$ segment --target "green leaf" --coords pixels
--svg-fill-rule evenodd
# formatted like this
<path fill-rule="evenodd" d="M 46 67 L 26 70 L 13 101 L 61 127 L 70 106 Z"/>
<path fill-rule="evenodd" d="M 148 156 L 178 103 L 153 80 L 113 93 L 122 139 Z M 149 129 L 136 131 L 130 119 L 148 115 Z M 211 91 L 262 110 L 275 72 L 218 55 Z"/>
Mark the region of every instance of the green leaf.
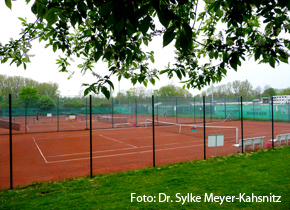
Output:
<path fill-rule="evenodd" d="M 269 62 L 272 68 L 275 68 L 275 59 L 272 55 L 269 59 Z"/>
<path fill-rule="evenodd" d="M 112 89 L 113 91 L 114 89 L 114 85 L 110 80 L 106 80 L 106 81 L 110 86 Z"/>
<path fill-rule="evenodd" d="M 1 60 L 1 63 L 4 63 L 8 61 L 8 57 L 3 57 L 5 58 Z"/>
<path fill-rule="evenodd" d="M 258 48 L 254 55 L 255 59 L 256 62 L 259 58 L 261 54 L 261 50 Z"/>
<path fill-rule="evenodd" d="M 77 4 L 78 9 L 80 12 L 82 17 L 85 18 L 86 18 L 87 15 L 86 15 L 88 8 L 84 2 L 83 1 L 79 1 L 78 6 Z"/>
<path fill-rule="evenodd" d="M 175 70 L 176 74 L 180 80 L 182 79 L 182 75 L 180 71 L 181 70 L 177 70 L 176 72 Z"/>
<path fill-rule="evenodd" d="M 119 33 L 123 30 L 124 26 L 124 19 L 123 18 L 116 24 L 116 28 Z"/>
<path fill-rule="evenodd" d="M 192 38 L 192 28 L 186 23 L 185 22 L 182 26 L 184 30 L 188 40 L 191 40 Z"/>
<path fill-rule="evenodd" d="M 235 70 L 237 70 L 238 60 L 239 62 L 238 55 L 236 53 L 232 53 L 231 55 L 230 62 L 231 67 Z"/>
<path fill-rule="evenodd" d="M 110 99 L 110 91 L 106 88 L 108 87 L 102 86 L 101 88 L 101 92 L 104 94 L 107 99 Z"/>
<path fill-rule="evenodd" d="M 173 28 L 168 28 L 170 29 L 167 29 L 163 36 L 163 47 L 164 47 L 171 43 L 174 38 L 175 38 L 176 34 L 177 33 L 175 33 Z"/>
<path fill-rule="evenodd" d="M 90 91 L 90 88 L 86 88 L 84 92 L 84 96 L 87 96 Z"/>
<path fill-rule="evenodd" d="M 51 8 L 47 13 L 45 16 L 45 18 L 48 22 L 49 27 L 50 26 L 55 23 L 58 19 L 58 17 L 55 12 L 56 10 L 53 8 Z"/>
<path fill-rule="evenodd" d="M 164 13 L 160 12 L 157 13 L 160 23 L 166 28 L 167 28 L 169 24 L 170 20 L 166 19 Z"/>
<path fill-rule="evenodd" d="M 115 19 L 113 14 L 109 15 L 109 16 L 107 20 L 107 26 L 109 29 L 111 25 L 112 27 L 115 23 Z"/>
<path fill-rule="evenodd" d="M 182 51 L 187 51 L 189 48 L 190 43 L 189 42 L 188 38 L 184 31 L 181 31 L 181 33 L 179 37 L 179 42 L 180 46 L 182 49 Z"/>
<path fill-rule="evenodd" d="M 137 82 L 138 80 L 136 77 L 132 77 L 134 78 L 131 78 L 131 81 L 134 86 Z"/>
<path fill-rule="evenodd" d="M 103 16 L 105 16 L 110 13 L 113 9 L 113 5 L 112 1 L 109 1 L 103 5 L 100 9 L 100 14 Z"/>
<path fill-rule="evenodd" d="M 141 22 L 140 29 L 143 35 L 145 35 L 147 32 L 149 28 L 151 20 L 151 18 L 148 14 L 146 17 L 147 18 L 144 18 Z"/>
<path fill-rule="evenodd" d="M 10 10 L 12 8 L 11 1 L 12 0 L 5 0 L 6 5 Z"/>

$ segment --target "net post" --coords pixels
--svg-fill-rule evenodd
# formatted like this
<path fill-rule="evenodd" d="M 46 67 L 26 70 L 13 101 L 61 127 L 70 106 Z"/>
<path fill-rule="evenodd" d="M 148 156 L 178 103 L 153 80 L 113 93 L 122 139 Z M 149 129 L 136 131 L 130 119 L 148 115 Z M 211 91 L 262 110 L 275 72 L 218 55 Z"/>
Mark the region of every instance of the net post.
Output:
<path fill-rule="evenodd" d="M 273 96 L 271 96 L 271 101 L 272 115 L 272 147 L 274 150 L 274 116 L 273 101 Z"/>
<path fill-rule="evenodd" d="M 204 159 L 206 159 L 206 134 L 205 119 L 205 96 L 203 96 L 203 125 L 204 131 L 203 129 L 204 133 Z"/>
<path fill-rule="evenodd" d="M 243 100 L 241 95 L 241 134 L 242 148 L 242 154 L 244 152 L 243 149 L 244 149 L 243 142 Z"/>
<path fill-rule="evenodd" d="M 93 177 L 93 173 L 92 160 L 92 97 L 90 94 L 90 175 L 91 179 Z"/>
<path fill-rule="evenodd" d="M 12 161 L 13 157 L 12 152 L 12 105 L 11 92 L 9 95 L 9 136 L 10 140 L 9 141 L 10 157 L 10 189 L 13 189 L 13 166 Z"/>
<path fill-rule="evenodd" d="M 152 95 L 152 123 L 153 139 L 153 167 L 155 167 L 155 129 L 154 114 L 154 95 Z"/>

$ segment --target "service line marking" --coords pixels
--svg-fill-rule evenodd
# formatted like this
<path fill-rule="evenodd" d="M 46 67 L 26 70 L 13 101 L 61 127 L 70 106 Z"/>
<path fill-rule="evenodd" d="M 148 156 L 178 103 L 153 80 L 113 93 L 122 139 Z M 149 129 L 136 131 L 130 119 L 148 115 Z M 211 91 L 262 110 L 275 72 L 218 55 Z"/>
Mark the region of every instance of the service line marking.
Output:
<path fill-rule="evenodd" d="M 145 153 L 153 152 L 153 150 L 147 150 L 143 151 L 135 152 L 126 153 L 116 154 L 108 155 L 93 157 L 93 159 L 99 158 L 116 157 L 120 156 L 129 155 Z M 176 147 L 163 149 L 157 149 L 155 150 L 156 152 L 161 151 L 171 150 L 178 149 L 186 148 L 191 147 L 201 146 L 204 144 L 200 144 L 198 145 L 193 145 L 180 147 Z M 81 158 L 73 159 L 64 160 L 54 161 L 46 162 L 49 163 L 54 163 L 69 162 L 71 161 L 86 160 L 91 158 L 89 157 L 85 158 Z"/>
<path fill-rule="evenodd" d="M 127 145 L 132 147 L 133 148 L 139 148 L 135 146 L 130 144 L 126 143 L 123 142 L 109 137 L 101 135 L 100 133 L 99 136 L 100 136 L 107 139 L 118 142 L 119 143 Z"/>

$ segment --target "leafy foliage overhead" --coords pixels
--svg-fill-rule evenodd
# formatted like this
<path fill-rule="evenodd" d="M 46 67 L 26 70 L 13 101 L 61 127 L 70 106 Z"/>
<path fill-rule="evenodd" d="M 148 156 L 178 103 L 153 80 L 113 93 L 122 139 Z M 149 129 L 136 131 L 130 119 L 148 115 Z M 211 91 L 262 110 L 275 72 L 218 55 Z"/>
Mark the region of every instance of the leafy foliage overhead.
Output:
<path fill-rule="evenodd" d="M 170 79 L 175 73 L 184 83 L 187 88 L 200 88 L 212 82 L 220 81 L 227 74 L 227 70 L 231 68 L 236 71 L 246 57 L 253 56 L 256 61 L 270 64 L 273 68 L 280 62 L 288 63 L 290 46 L 289 34 L 290 26 L 289 13 L 290 1 L 270 0 L 207 0 L 203 2 L 199 0 L 95 0 L 35 0 L 31 9 L 36 16 L 36 21 L 28 24 L 25 19 L 20 18 L 24 27 L 21 38 L 0 46 L 0 58 L 2 63 L 9 61 L 25 68 L 30 59 L 28 52 L 32 48 L 31 41 L 37 39 L 44 41 L 56 51 L 61 50 L 64 55 L 57 60 L 61 72 L 69 71 L 69 59 L 75 56 L 84 58 L 84 62 L 78 65 L 82 72 L 91 71 L 96 78 L 96 83 L 86 85 L 85 95 L 91 91 L 104 93 L 107 97 L 111 96 L 108 87 L 115 87 L 110 79 L 112 75 L 117 75 L 119 79 L 124 78 L 131 79 L 132 84 L 142 83 L 146 86 L 150 81 L 153 85 L 159 74 L 168 74 Z M 142 45 L 147 45 L 155 36 L 162 36 L 164 48 L 173 42 L 176 50 L 176 60 L 174 64 L 160 71 L 149 69 L 148 62 L 154 62 L 154 52 L 146 52 L 142 49 Z M 103 76 L 92 67 L 98 61 L 108 61 L 108 75 Z M 197 61 L 202 57 L 208 57 L 216 63 L 212 67 L 209 62 L 203 65 Z M 7 7 L 12 8 L 11 0 L 5 0 Z M 157 28 L 160 21 L 162 28 Z M 201 8 L 201 3 L 206 6 Z M 32 0 L 26 0 L 27 4 Z"/>

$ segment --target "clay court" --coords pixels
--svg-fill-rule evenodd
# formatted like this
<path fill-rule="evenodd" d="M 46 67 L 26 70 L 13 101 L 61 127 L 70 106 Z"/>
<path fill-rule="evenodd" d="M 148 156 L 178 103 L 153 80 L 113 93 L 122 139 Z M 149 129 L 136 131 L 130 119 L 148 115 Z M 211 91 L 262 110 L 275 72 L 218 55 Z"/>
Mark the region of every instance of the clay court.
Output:
<path fill-rule="evenodd" d="M 90 130 L 83 131 L 74 131 L 60 132 L 19 134 L 13 135 L 13 186 L 28 184 L 35 181 L 48 181 L 90 175 Z M 117 172 L 153 166 L 153 142 L 152 127 L 143 127 L 125 127 L 116 129 L 101 129 L 92 131 L 92 146 L 93 174 Z M 197 126 L 195 131 L 191 131 L 192 125 L 184 127 L 185 132 L 179 133 L 178 131 L 179 127 L 172 125 L 155 126 L 155 148 L 156 166 L 171 163 L 204 158 L 204 148 L 203 127 L 197 127 L 203 123 L 193 125 Z M 227 121 L 225 122 L 207 123 L 206 136 L 210 134 L 224 134 L 224 145 L 216 148 L 208 146 L 206 141 L 206 157 L 208 158 L 216 155 L 226 155 L 233 154 L 237 152 L 236 148 L 232 146 L 241 138 L 241 121 Z M 266 142 L 272 138 L 272 122 L 244 121 L 244 138 L 261 136 L 265 136 L 263 148 L 266 149 Z M 9 168 L 9 135 L 1 135 L 1 139 L 0 144 L 1 152 L 0 169 L 1 167 L 0 188 L 9 188 L 10 179 Z M 288 123 L 275 122 L 274 131 L 275 135 L 290 132 Z M 44 126 L 45 122 L 40 125 Z"/>

